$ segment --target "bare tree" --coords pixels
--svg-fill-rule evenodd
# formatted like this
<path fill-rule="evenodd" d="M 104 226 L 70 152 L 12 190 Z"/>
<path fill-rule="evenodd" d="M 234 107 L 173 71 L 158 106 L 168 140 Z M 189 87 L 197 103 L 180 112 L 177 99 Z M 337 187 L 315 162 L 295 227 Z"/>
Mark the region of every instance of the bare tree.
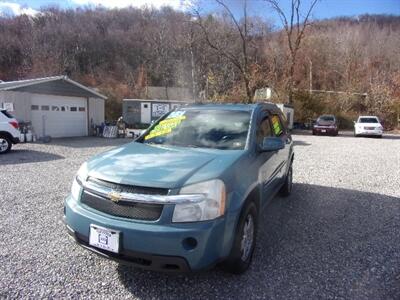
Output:
<path fill-rule="evenodd" d="M 215 0 L 224 10 L 230 20 L 233 24 L 239 37 L 240 48 L 240 52 L 233 51 L 226 43 L 222 43 L 218 38 L 213 38 L 212 31 L 216 29 L 206 24 L 198 10 L 195 11 L 198 25 L 199 25 L 204 35 L 207 45 L 219 55 L 224 57 L 234 65 L 240 72 L 246 92 L 246 102 L 250 104 L 253 100 L 254 93 L 251 88 L 250 83 L 250 70 L 248 49 L 250 41 L 248 31 L 247 4 L 247 0 L 243 0 L 243 18 L 242 22 L 236 18 L 231 10 L 225 2 L 221 0 Z"/>
<path fill-rule="evenodd" d="M 301 9 L 301 0 L 291 0 L 290 12 L 289 15 L 286 15 L 283 9 L 279 5 L 278 0 L 264 0 L 269 3 L 279 16 L 285 31 L 287 41 L 289 50 L 289 62 L 287 70 L 287 75 L 288 79 L 287 86 L 288 98 L 290 104 L 293 103 L 294 73 L 297 61 L 297 55 L 301 45 L 305 32 L 306 27 L 310 24 L 310 17 L 311 13 L 315 6 L 318 0 L 312 0 L 310 5 L 304 16 L 302 16 Z"/>

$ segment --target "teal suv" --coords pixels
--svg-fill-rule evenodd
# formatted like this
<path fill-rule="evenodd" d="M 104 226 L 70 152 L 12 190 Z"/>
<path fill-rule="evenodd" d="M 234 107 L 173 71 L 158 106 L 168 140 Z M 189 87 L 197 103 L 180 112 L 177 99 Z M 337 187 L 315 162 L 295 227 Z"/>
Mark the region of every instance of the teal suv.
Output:
<path fill-rule="evenodd" d="M 183 107 L 168 113 L 158 120 L 135 141 L 96 156 L 82 165 L 73 181 L 70 195 L 65 199 L 64 218 L 68 232 L 83 247 L 105 257 L 146 269 L 165 271 L 195 271 L 209 268 L 219 263 L 228 271 L 241 274 L 250 266 L 255 245 L 258 225 L 262 210 L 278 192 L 285 196 L 290 194 L 292 187 L 293 144 L 283 115 L 276 105 L 267 103 L 249 104 L 201 104 Z"/>

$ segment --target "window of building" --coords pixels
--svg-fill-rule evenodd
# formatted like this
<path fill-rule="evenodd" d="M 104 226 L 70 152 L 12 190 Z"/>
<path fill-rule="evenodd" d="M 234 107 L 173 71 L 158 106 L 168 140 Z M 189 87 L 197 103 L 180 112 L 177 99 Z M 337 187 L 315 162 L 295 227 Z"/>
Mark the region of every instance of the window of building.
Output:
<path fill-rule="evenodd" d="M 60 107 L 58 106 L 52 106 L 52 111 L 60 111 Z"/>
<path fill-rule="evenodd" d="M 65 106 L 61 106 L 61 111 L 66 111 Z"/>
<path fill-rule="evenodd" d="M 77 107 L 70 107 L 70 111 L 72 112 L 76 112 L 77 111 Z"/>
<path fill-rule="evenodd" d="M 31 105 L 31 110 L 39 110 L 39 106 L 37 105 Z"/>
<path fill-rule="evenodd" d="M 50 109 L 51 108 L 47 105 L 42 105 L 41 108 L 42 111 L 49 111 Z"/>
<path fill-rule="evenodd" d="M 85 112 L 86 111 L 85 107 L 79 107 L 79 112 Z"/>

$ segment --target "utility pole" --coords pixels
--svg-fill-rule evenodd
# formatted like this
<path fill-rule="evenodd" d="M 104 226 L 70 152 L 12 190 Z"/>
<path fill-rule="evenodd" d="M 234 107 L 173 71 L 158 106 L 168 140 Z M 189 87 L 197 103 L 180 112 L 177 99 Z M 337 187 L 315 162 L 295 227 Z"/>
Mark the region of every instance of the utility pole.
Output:
<path fill-rule="evenodd" d="M 196 89 L 195 72 L 195 65 L 193 49 L 193 45 L 191 43 L 190 55 L 191 53 L 191 68 L 192 86 L 192 94 L 193 100 L 196 100 Z"/>
<path fill-rule="evenodd" d="M 312 61 L 313 60 L 309 59 L 309 91 L 311 96 L 312 92 L 312 85 L 313 87 L 312 80 Z"/>
<path fill-rule="evenodd" d="M 191 20 L 190 25 L 190 46 L 191 64 L 191 68 L 192 86 L 192 96 L 194 101 L 196 101 L 196 93 L 197 87 L 196 82 L 195 67 L 194 50 L 193 52 L 194 42 L 194 36 L 193 27 L 193 23 Z"/>

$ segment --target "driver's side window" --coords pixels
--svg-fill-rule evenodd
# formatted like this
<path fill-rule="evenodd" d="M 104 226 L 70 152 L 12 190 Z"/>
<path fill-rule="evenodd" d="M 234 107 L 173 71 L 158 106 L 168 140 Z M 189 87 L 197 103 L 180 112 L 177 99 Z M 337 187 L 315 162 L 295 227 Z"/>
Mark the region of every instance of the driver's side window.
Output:
<path fill-rule="evenodd" d="M 269 119 L 268 117 L 265 117 L 261 122 L 258 128 L 257 133 L 257 143 L 258 145 L 261 144 L 264 138 L 272 136 L 272 131 Z"/>

